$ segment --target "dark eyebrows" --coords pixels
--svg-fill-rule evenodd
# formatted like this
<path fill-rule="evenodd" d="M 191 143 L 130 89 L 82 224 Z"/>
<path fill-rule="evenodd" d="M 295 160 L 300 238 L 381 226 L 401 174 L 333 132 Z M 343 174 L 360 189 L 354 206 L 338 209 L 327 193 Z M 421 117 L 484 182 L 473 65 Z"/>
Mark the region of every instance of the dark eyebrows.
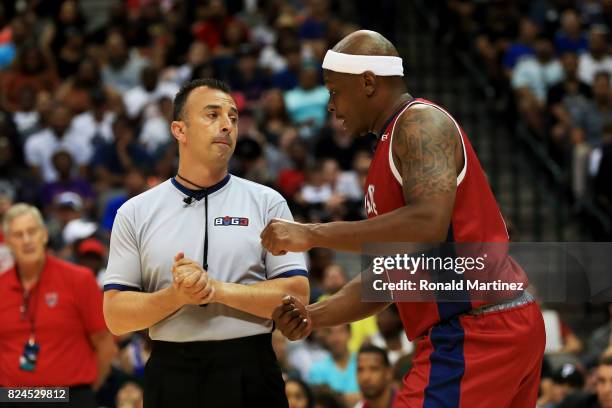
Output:
<path fill-rule="evenodd" d="M 204 110 L 221 110 L 222 108 L 222 106 L 221 105 L 209 104 L 204 107 Z M 230 111 L 236 115 L 238 115 L 238 112 L 237 108 L 233 107 L 230 107 Z"/>

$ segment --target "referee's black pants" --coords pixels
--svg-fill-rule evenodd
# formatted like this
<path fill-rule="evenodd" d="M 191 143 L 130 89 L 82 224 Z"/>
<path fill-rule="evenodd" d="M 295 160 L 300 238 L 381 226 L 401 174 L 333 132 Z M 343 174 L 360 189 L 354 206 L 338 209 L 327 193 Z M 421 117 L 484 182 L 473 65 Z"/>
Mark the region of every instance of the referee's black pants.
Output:
<path fill-rule="evenodd" d="M 218 407 L 227 408 L 250 407 L 288 407 L 281 371 L 272 348 L 270 334 L 252 336 L 228 340 L 179 343 L 171 342 L 154 341 L 151 355 L 146 365 L 144 387 L 144 408 L 165 408 L 178 407 L 185 408 Z"/>

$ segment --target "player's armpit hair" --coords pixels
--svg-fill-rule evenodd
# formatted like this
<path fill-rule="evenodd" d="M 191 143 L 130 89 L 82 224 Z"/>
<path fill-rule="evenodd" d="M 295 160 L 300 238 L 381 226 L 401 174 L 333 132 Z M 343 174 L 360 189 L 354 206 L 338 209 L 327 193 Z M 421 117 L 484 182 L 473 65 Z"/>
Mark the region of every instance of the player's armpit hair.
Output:
<path fill-rule="evenodd" d="M 450 118 L 438 109 L 421 104 L 407 110 L 398 120 L 393 137 L 393 151 L 399 162 L 404 197 L 407 203 L 431 196 L 448 194 L 456 188 L 456 177 L 455 150 L 459 141 L 456 127 Z"/>

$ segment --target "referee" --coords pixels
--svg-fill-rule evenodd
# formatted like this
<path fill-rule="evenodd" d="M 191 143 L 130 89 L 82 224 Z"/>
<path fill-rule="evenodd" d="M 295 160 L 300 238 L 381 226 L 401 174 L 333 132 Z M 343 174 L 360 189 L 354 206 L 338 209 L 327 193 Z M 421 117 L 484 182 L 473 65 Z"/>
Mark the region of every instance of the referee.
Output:
<path fill-rule="evenodd" d="M 213 79 L 198 79 L 184 85 L 174 98 L 174 119 L 171 130 L 179 145 L 179 169 L 175 177 L 129 200 L 118 211 L 112 230 L 110 252 L 104 287 L 104 316 L 111 331 L 118 335 L 147 328 L 153 341 L 152 353 L 145 370 L 144 403 L 145 408 L 177 406 L 184 407 L 241 407 L 248 406 L 287 407 L 281 373 L 271 346 L 272 312 L 287 292 L 307 303 L 309 288 L 304 255 L 298 252 L 274 257 L 261 246 L 259 235 L 272 218 L 293 219 L 285 200 L 272 189 L 228 174 L 228 162 L 234 150 L 238 129 L 238 110 L 226 84 Z"/>

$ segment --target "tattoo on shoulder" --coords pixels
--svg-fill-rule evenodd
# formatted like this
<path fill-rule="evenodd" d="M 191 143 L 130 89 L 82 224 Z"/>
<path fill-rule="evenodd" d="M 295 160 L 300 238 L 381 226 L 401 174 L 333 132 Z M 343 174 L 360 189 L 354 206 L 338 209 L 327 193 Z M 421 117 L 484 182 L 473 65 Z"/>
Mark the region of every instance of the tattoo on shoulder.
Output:
<path fill-rule="evenodd" d="M 430 107 L 422 108 L 409 109 L 398 120 L 398 126 L 393 137 L 393 146 L 395 155 L 399 161 L 401 166 L 400 172 L 402 177 L 404 198 L 408 202 L 418 199 L 452 192 L 456 187 L 455 148 L 459 142 L 456 127 L 449 117 L 435 108 Z"/>

